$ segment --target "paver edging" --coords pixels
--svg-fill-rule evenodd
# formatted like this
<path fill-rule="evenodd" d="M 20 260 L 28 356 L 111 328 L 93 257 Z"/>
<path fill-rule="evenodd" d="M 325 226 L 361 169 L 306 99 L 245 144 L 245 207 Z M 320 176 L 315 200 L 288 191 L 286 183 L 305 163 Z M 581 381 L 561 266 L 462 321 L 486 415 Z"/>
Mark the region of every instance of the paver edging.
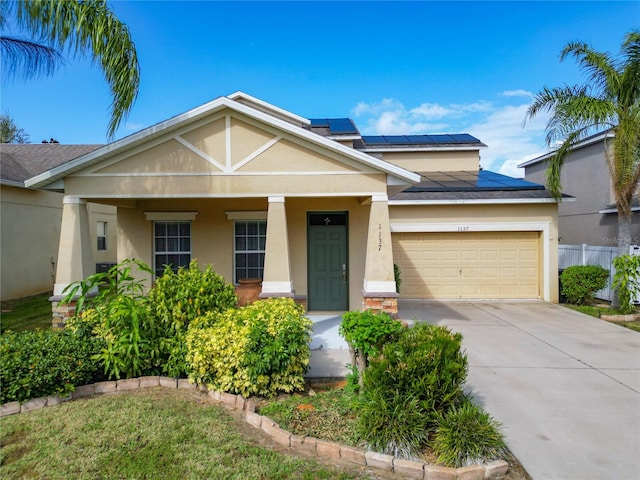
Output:
<path fill-rule="evenodd" d="M 507 472 L 508 464 L 503 460 L 497 460 L 486 464 L 460 468 L 441 467 L 415 460 L 407 461 L 381 454 L 310 437 L 299 437 L 283 429 L 271 419 L 255 412 L 256 406 L 255 401 L 246 399 L 242 396 L 207 389 L 194 384 L 187 385 L 188 380 L 163 377 L 140 377 L 142 378 L 117 380 L 123 388 L 116 387 L 116 391 L 131 390 L 150 387 L 149 382 L 160 388 L 174 388 L 178 389 L 195 388 L 231 409 L 245 412 L 243 416 L 244 421 L 253 427 L 260 429 L 279 443 L 291 449 L 314 453 L 318 456 L 333 459 L 342 458 L 352 463 L 379 469 L 407 474 L 407 467 L 412 467 L 413 474 L 419 470 L 418 466 L 422 464 L 424 471 L 423 479 L 428 480 L 430 471 L 434 468 L 444 474 L 443 478 L 449 478 L 453 480 L 464 480 L 477 477 L 487 480 L 497 479 Z M 66 397 L 49 396 L 33 399 L 23 402 L 10 402 L 0 405 L 0 417 L 32 411 L 79 398 L 113 392 L 103 392 L 100 386 L 104 387 L 107 382 L 79 386 Z"/>

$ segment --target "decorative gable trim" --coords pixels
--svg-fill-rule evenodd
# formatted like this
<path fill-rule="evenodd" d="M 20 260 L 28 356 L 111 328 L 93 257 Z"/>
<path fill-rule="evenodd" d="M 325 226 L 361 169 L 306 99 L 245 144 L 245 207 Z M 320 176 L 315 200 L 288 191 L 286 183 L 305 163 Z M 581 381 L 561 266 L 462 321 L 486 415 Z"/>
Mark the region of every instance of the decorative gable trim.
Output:
<path fill-rule="evenodd" d="M 223 109 L 227 108 L 300 139 L 304 140 L 322 150 L 336 153 L 343 157 L 393 176 L 407 183 L 417 183 L 421 180 L 418 174 L 363 153 L 295 125 L 287 121 L 241 103 L 229 97 L 220 97 L 213 101 L 105 146 L 27 180 L 25 186 L 39 188 L 119 154 L 128 155 L 133 148 L 140 147 L 145 148 L 148 143 L 163 137 L 167 138 L 177 130 L 183 129 Z M 227 135 L 230 135 L 229 129 L 227 124 Z M 272 111 L 278 109 L 272 106 Z"/>
<path fill-rule="evenodd" d="M 151 221 L 194 221 L 198 212 L 144 212 L 145 214 L 146 220 Z"/>

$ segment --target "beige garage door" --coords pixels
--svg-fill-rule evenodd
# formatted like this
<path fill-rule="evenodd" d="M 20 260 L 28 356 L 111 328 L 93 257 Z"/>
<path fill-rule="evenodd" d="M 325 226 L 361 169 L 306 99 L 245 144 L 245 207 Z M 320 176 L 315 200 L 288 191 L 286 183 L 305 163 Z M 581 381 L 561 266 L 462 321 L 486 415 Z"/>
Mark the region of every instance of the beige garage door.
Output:
<path fill-rule="evenodd" d="M 393 233 L 394 262 L 400 267 L 402 282 L 400 292 L 401 298 L 467 298 L 471 299 L 490 298 L 539 298 L 539 232 L 467 232 L 463 233 Z"/>

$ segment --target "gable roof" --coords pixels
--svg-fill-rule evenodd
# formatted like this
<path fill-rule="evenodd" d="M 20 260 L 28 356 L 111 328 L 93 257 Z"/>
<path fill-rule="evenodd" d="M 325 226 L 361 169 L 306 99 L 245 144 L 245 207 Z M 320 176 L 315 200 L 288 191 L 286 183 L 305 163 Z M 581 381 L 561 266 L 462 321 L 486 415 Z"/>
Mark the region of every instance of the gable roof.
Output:
<path fill-rule="evenodd" d="M 29 179 L 25 183 L 28 187 L 42 188 L 78 171 L 118 154 L 196 122 L 216 112 L 226 109 L 234 111 L 283 131 L 289 134 L 339 154 L 394 177 L 400 182 L 409 183 L 419 183 L 420 175 L 351 148 L 312 132 L 302 126 L 297 125 L 291 122 L 300 117 L 236 91 L 232 98 L 224 96 L 152 126 L 134 134 L 104 146 L 85 155 L 49 169 Z"/>
<path fill-rule="evenodd" d="M 608 131 L 598 133 L 590 136 L 576 143 L 571 150 L 577 150 L 606 140 L 607 139 L 615 137 L 615 132 L 611 130 L 606 130 Z M 557 150 L 554 150 L 517 165 L 518 168 L 522 168 L 542 162 L 554 156 Z"/>
<path fill-rule="evenodd" d="M 26 180 L 53 168 L 60 166 L 71 160 L 96 150 L 103 145 L 67 145 L 55 143 L 46 143 L 44 144 L 0 144 L 0 183 L 7 185 L 24 187 Z"/>

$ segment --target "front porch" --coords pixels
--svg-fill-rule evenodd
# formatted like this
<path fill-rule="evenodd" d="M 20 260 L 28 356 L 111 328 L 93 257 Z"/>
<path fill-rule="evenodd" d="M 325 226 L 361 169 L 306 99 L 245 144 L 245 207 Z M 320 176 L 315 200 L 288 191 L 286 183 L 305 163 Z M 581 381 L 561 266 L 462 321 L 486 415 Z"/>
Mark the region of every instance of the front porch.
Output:
<path fill-rule="evenodd" d="M 104 198 L 91 200 L 118 206 L 118 261 L 133 258 L 146 262 L 159 276 L 167 263 L 176 269 L 195 258 L 201 266 L 209 264 L 229 282 L 237 285 L 241 278 L 262 278 L 262 297 L 293 297 L 311 312 L 381 309 L 395 316 L 397 309 L 387 199 L 385 195 L 319 198 L 272 196 L 264 198 L 129 199 L 125 202 Z M 72 306 L 58 304 L 64 290 L 71 283 L 82 280 L 95 271 L 95 264 L 92 258 L 85 198 L 65 197 L 54 297 L 54 310 L 72 313 Z M 154 279 L 140 271 L 139 276 L 150 286 Z"/>

